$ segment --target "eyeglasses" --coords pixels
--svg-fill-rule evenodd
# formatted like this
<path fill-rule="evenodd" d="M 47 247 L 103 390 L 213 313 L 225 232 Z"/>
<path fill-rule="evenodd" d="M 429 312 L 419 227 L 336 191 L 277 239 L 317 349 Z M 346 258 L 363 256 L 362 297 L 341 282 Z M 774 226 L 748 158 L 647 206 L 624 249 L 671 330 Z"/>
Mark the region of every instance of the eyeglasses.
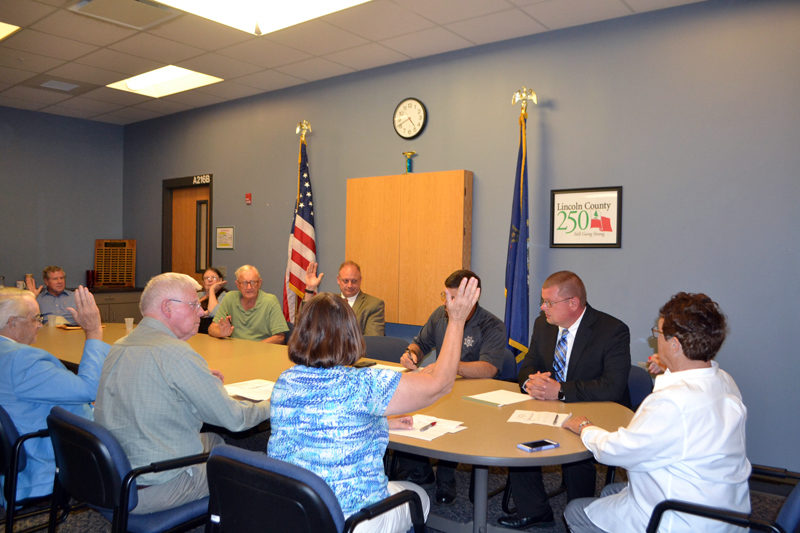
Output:
<path fill-rule="evenodd" d="M 262 280 L 258 279 L 260 280 L 251 280 L 241 281 L 237 280 L 236 283 L 242 286 L 247 287 L 256 287 L 260 284 Z"/>
<path fill-rule="evenodd" d="M 188 302 L 177 299 L 166 299 L 169 301 L 175 302 L 182 303 L 190 307 L 195 311 L 203 309 L 202 308 L 202 306 L 199 301 L 192 302 Z"/>
<path fill-rule="evenodd" d="M 219 277 L 217 276 L 206 276 L 208 277 L 203 277 L 203 280 L 208 281 L 214 281 L 219 280 Z"/>
<path fill-rule="evenodd" d="M 39 313 L 34 315 L 30 317 L 16 316 L 10 318 L 17 318 L 30 320 L 39 324 L 44 324 L 45 320 L 45 316 L 43 314 Z"/>
<path fill-rule="evenodd" d="M 658 338 L 659 334 L 663 335 L 663 331 L 660 330 L 655 327 L 651 328 L 651 333 L 653 337 Z"/>
<path fill-rule="evenodd" d="M 542 298 L 540 301 L 540 307 L 543 306 L 548 309 L 552 308 L 552 306 L 558 303 L 559 303 L 570 300 L 575 297 L 569 297 L 564 299 L 556 301 L 543 300 Z"/>

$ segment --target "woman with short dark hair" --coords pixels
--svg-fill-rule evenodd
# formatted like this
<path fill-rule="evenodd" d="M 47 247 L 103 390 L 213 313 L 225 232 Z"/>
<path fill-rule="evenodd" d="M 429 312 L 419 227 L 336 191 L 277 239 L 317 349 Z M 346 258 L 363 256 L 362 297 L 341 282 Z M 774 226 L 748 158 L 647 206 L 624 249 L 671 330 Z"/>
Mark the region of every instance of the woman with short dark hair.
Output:
<path fill-rule="evenodd" d="M 658 352 L 656 359 L 667 370 L 656 379 L 653 391 L 642 403 L 627 427 L 611 432 L 596 427 L 585 417 L 572 417 L 563 426 L 580 435 L 584 444 L 600 463 L 626 468 L 629 483 L 615 483 L 604 488 L 600 498 L 582 498 L 571 501 L 565 511 L 565 519 L 573 533 L 644 531 L 654 507 L 663 500 L 676 499 L 750 513 L 748 482 L 751 466 L 746 456 L 745 441 L 746 409 L 734 380 L 713 361 L 726 336 L 726 321 L 716 302 L 706 295 L 679 292 L 660 309 L 658 322 L 652 333 L 657 340 Z M 712 532 L 735 530 L 732 526 L 717 521 L 676 513 L 667 513 L 658 531 L 677 532 Z"/>
<path fill-rule="evenodd" d="M 365 354 L 365 344 L 355 316 L 347 301 L 332 293 L 321 293 L 305 303 L 288 345 L 289 357 L 297 365 L 282 373 L 274 387 L 271 400 L 271 435 L 268 446 L 269 456 L 310 469 L 326 481 L 336 495 L 346 517 L 369 505 L 405 489 L 415 490 L 420 496 L 426 517 L 429 507 L 429 500 L 424 490 L 410 482 L 388 482 L 383 469 L 383 458 L 388 441 L 388 427 L 411 427 L 411 417 L 387 420 L 387 416 L 409 413 L 429 405 L 451 390 L 460 358 L 464 324 L 480 293 L 475 278 L 462 281 L 455 296 L 448 297 L 446 304 L 450 319 L 441 352 L 433 371 L 402 373 L 385 369 L 349 367 Z M 411 526 L 409 507 L 405 505 L 359 525 L 357 532 L 407 531 Z"/>

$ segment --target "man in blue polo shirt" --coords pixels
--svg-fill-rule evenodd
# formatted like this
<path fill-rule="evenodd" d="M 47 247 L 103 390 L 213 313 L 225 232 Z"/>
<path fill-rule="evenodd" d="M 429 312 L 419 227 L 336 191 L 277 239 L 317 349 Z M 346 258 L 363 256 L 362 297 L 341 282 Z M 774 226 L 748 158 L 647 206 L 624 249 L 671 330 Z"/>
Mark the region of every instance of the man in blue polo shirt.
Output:
<path fill-rule="evenodd" d="M 75 324 L 76 320 L 67 308 L 76 308 L 74 293 L 66 289 L 66 279 L 64 270 L 60 266 L 50 265 L 43 270 L 43 277 L 44 285 L 37 288 L 31 276 L 26 279 L 27 287 L 35 296 L 46 324 L 51 320 Z"/>

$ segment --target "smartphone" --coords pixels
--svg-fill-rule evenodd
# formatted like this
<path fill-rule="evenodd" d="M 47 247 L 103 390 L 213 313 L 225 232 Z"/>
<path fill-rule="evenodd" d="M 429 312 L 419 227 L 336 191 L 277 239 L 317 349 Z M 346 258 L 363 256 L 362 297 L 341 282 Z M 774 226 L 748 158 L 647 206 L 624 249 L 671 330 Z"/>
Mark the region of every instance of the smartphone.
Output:
<path fill-rule="evenodd" d="M 517 448 L 527 452 L 533 452 L 545 450 L 559 447 L 559 443 L 546 439 L 531 441 L 517 444 Z"/>
<path fill-rule="evenodd" d="M 375 361 L 371 361 L 362 359 L 358 361 L 352 365 L 356 368 L 360 368 L 369 367 L 375 365 L 376 363 Z"/>

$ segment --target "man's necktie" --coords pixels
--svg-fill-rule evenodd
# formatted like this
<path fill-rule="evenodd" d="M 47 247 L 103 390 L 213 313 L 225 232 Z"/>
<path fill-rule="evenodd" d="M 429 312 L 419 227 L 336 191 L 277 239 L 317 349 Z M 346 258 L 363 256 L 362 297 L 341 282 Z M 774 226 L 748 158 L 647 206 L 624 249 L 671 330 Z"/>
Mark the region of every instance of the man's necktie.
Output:
<path fill-rule="evenodd" d="M 567 338 L 569 331 L 568 329 L 564 329 L 562 334 L 558 342 L 555 350 L 553 366 L 555 374 L 556 381 L 561 382 L 565 382 L 566 372 L 565 364 L 566 362 L 567 342 Z"/>

